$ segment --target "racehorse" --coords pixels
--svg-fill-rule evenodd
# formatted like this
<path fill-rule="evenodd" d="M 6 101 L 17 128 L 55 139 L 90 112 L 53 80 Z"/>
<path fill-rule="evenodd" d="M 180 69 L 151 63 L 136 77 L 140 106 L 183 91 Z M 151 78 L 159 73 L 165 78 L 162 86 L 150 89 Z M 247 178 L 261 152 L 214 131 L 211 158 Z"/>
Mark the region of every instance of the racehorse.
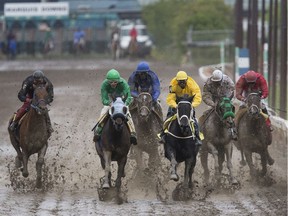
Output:
<path fill-rule="evenodd" d="M 119 39 L 119 35 L 118 33 L 114 33 L 113 36 L 111 43 L 111 48 L 112 56 L 113 60 L 118 60 L 120 56 L 120 48 Z"/>
<path fill-rule="evenodd" d="M 138 43 L 136 39 L 131 39 L 129 43 L 128 50 L 128 52 L 130 60 L 133 60 L 137 57 L 138 53 Z"/>
<path fill-rule="evenodd" d="M 147 152 L 149 155 L 148 167 L 152 169 L 154 167 L 158 167 L 157 163 L 159 160 L 158 147 L 157 142 L 158 144 L 157 132 L 160 131 L 163 123 L 163 117 L 162 110 L 160 105 L 153 106 L 153 103 L 151 94 L 147 92 L 141 92 L 138 97 L 133 99 L 133 104 L 130 109 L 138 136 L 138 143 L 137 148 L 141 149 L 141 152 L 135 150 L 135 153 L 140 153 L 136 157 L 137 164 L 141 164 L 142 156 L 141 158 L 142 151 Z"/>
<path fill-rule="evenodd" d="M 223 168 L 223 164 L 226 154 L 227 166 L 229 173 L 230 179 L 229 179 L 232 184 L 236 184 L 238 183 L 233 174 L 232 169 L 232 156 L 233 146 L 231 132 L 234 125 L 234 117 L 233 106 L 230 99 L 226 97 L 222 97 L 217 104 L 216 107 L 209 110 L 202 115 L 199 119 L 200 130 L 203 134 L 204 138 L 200 153 L 201 163 L 204 170 L 204 177 L 207 184 L 209 181 L 208 157 L 208 153 L 211 153 L 214 159 L 215 175 L 217 180 L 219 180 Z"/>
<path fill-rule="evenodd" d="M 104 125 L 100 140 L 95 143 L 96 150 L 100 158 L 102 168 L 105 170 L 104 182 L 102 186 L 103 189 L 107 189 L 111 187 L 111 161 L 117 161 L 118 167 L 117 177 L 115 185 L 118 190 L 121 186 L 121 178 L 126 176 L 125 175 L 124 171 L 127 160 L 127 156 L 131 146 L 130 139 L 130 134 L 127 123 L 126 124 L 128 108 L 123 101 L 121 97 L 117 97 L 113 103 L 109 111 L 109 115 L 108 119 Z"/>
<path fill-rule="evenodd" d="M 267 173 L 267 164 L 272 165 L 274 161 L 269 154 L 268 149 L 268 145 L 270 145 L 272 141 L 272 136 L 271 132 L 269 128 L 266 124 L 266 120 L 264 115 L 261 111 L 261 97 L 259 93 L 252 93 L 248 94 L 246 101 L 247 108 L 243 108 L 238 111 L 236 115 L 236 125 L 238 132 L 238 143 L 241 151 L 242 157 L 243 162 L 244 160 L 243 152 L 247 162 L 250 169 L 250 174 L 253 178 L 257 176 L 257 172 L 252 159 L 252 153 L 258 153 L 261 157 L 262 170 L 260 174 L 263 176 Z"/>
<path fill-rule="evenodd" d="M 10 137 L 11 142 L 17 153 L 16 157 L 15 162 L 17 168 L 21 167 L 23 163 L 22 175 L 25 177 L 28 177 L 28 161 L 29 157 L 33 154 L 38 153 L 38 159 L 36 163 L 37 178 L 36 179 L 36 187 L 41 189 L 42 185 L 42 167 L 44 163 L 44 159 L 48 145 L 48 139 L 46 115 L 48 115 L 47 101 L 48 97 L 47 88 L 48 84 L 44 85 L 40 84 L 41 85 L 33 85 L 34 89 L 34 93 L 33 98 L 31 103 L 31 107 L 27 113 L 22 119 L 19 127 L 13 132 L 8 126 L 8 130 Z M 9 126 L 11 121 L 13 119 L 10 119 Z"/>
<path fill-rule="evenodd" d="M 196 158 L 198 153 L 199 147 L 195 145 L 196 140 L 192 126 L 190 121 L 192 108 L 191 104 L 194 97 L 184 97 L 180 98 L 177 98 L 178 103 L 177 110 L 177 117 L 172 121 L 168 127 L 168 131 L 166 135 L 165 144 L 164 142 L 165 157 L 171 162 L 170 173 L 170 179 L 176 181 L 180 180 L 176 170 L 178 163 L 185 162 L 185 168 L 184 177 L 183 188 L 192 188 L 192 176 L 196 162 Z"/>

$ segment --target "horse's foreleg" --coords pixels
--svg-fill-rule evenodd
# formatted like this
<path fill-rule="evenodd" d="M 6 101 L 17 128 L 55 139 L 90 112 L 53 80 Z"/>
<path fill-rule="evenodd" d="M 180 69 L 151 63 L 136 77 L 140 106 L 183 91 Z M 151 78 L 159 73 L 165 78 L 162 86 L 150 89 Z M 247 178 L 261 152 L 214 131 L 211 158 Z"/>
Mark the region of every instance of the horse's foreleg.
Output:
<path fill-rule="evenodd" d="M 42 167 L 44 163 L 44 158 L 46 154 L 47 148 L 48 147 L 47 144 L 43 146 L 43 147 L 38 154 L 38 159 L 36 163 L 37 178 L 36 179 L 36 186 L 37 188 L 41 188 L 42 186 Z"/>
<path fill-rule="evenodd" d="M 209 173 L 208 162 L 208 151 L 207 149 L 202 147 L 200 154 L 200 158 L 202 166 L 204 170 L 204 178 L 206 185 L 209 182 L 210 172 Z"/>
<path fill-rule="evenodd" d="M 102 187 L 104 188 L 102 189 L 106 189 L 110 188 L 111 183 L 109 179 L 109 175 L 111 172 L 111 153 L 112 155 L 111 151 L 103 151 L 104 155 L 105 165 L 105 173 L 104 182 Z"/>
<path fill-rule="evenodd" d="M 127 157 L 122 158 L 121 160 L 117 161 L 118 163 L 118 170 L 117 174 L 116 185 L 115 185 L 117 189 L 120 189 L 121 185 L 121 178 L 125 176 L 124 173 L 125 166 L 127 161 Z"/>
<path fill-rule="evenodd" d="M 176 160 L 174 152 L 171 152 L 171 161 L 170 159 L 171 163 L 170 174 L 170 179 L 176 181 L 180 180 L 179 179 L 179 177 L 177 173 L 177 166 L 178 164 Z"/>
<path fill-rule="evenodd" d="M 220 178 L 219 165 L 218 156 L 218 152 L 217 150 L 211 142 L 208 142 L 207 144 L 208 150 L 212 155 L 214 159 L 215 175 L 217 180 L 218 179 Z"/>
<path fill-rule="evenodd" d="M 262 167 L 261 176 L 265 176 L 267 172 L 267 154 L 268 153 L 264 152 L 260 155 L 261 157 L 261 163 Z"/>
<path fill-rule="evenodd" d="M 22 152 L 23 166 L 22 173 L 23 177 L 26 177 L 24 178 L 28 177 L 29 174 L 28 169 L 28 154 L 26 152 Z"/>
<path fill-rule="evenodd" d="M 189 184 L 191 181 L 191 176 L 190 176 L 192 164 L 192 159 L 190 158 L 191 159 L 186 159 L 185 162 L 185 168 L 184 179 L 183 186 L 184 188 L 188 188 Z"/>
<path fill-rule="evenodd" d="M 14 132 L 10 131 L 9 130 L 10 140 L 12 145 L 16 151 L 17 153 L 17 155 L 15 159 L 15 166 L 16 168 L 20 168 L 22 165 L 23 158 L 22 153 L 19 146 L 19 142 L 17 141 L 15 137 Z"/>
<path fill-rule="evenodd" d="M 257 176 L 256 175 L 256 171 L 255 167 L 253 163 L 252 154 L 252 152 L 245 150 L 244 149 L 244 154 L 248 165 L 250 170 L 250 175 L 253 177 Z"/>
<path fill-rule="evenodd" d="M 227 160 L 227 167 L 229 171 L 230 181 L 233 184 L 238 184 L 238 182 L 234 176 L 233 173 L 232 157 L 232 150 L 233 148 L 232 143 L 229 143 L 229 144 L 225 146 L 225 152 Z"/>

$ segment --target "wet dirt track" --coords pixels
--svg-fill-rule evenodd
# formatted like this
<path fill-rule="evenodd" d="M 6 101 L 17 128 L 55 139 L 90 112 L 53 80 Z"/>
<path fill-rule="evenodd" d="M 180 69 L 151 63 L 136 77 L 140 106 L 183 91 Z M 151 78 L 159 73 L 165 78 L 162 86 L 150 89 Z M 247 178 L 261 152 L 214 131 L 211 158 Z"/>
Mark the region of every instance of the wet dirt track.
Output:
<path fill-rule="evenodd" d="M 99 200 L 98 194 L 99 180 L 104 174 L 92 140 L 93 136 L 91 129 L 94 125 L 102 107 L 100 100 L 100 86 L 109 68 L 116 68 L 126 80 L 136 66 L 137 62 L 130 62 L 123 60 L 116 62 L 104 60 L 76 62 L 78 61 L 38 62 L 33 65 L 13 63 L 13 71 L 3 70 L 3 63 L 0 74 L 1 92 L 0 158 L 0 215 L 116 215 L 237 215 L 287 215 L 287 160 L 273 145 L 268 148 L 275 160 L 275 164 L 268 168 L 268 173 L 266 177 L 256 182 L 251 181 L 248 166 L 240 167 L 240 152 L 234 147 L 233 158 L 234 173 L 240 183 L 236 188 L 230 187 L 227 181 L 227 175 L 222 175 L 223 183 L 219 188 L 212 185 L 204 186 L 202 167 L 198 156 L 193 179 L 195 185 L 191 201 L 173 201 L 172 193 L 178 183 L 172 182 L 168 179 L 169 164 L 163 155 L 163 149 L 161 145 L 156 143 L 159 154 L 159 160 L 154 167 L 148 167 L 149 151 L 141 154 L 143 161 L 141 165 L 137 164 L 135 154 L 140 148 L 136 146 L 132 146 L 126 167 L 126 176 L 123 181 L 123 190 L 128 200 L 121 205 L 117 205 L 114 200 L 104 202 Z M 55 99 L 50 108 L 50 115 L 53 127 L 55 131 L 49 141 L 49 145 L 45 159 L 44 176 L 44 186 L 42 190 L 35 190 L 35 168 L 36 154 L 31 157 L 28 165 L 30 174 L 28 178 L 24 179 L 19 171 L 14 168 L 14 159 L 16 154 L 10 142 L 7 130 L 7 124 L 10 116 L 21 104 L 17 98 L 18 91 L 24 78 L 31 74 L 31 70 L 41 66 L 49 79 L 53 82 L 54 86 Z M 165 115 L 167 108 L 165 101 L 170 80 L 180 68 L 179 66 L 172 66 L 167 63 L 151 62 L 151 67 L 160 76 L 162 93 L 160 97 Z M 203 82 L 198 75 L 197 68 L 188 67 L 184 69 L 194 77 L 202 88 Z M 207 108 L 203 103 L 196 109 L 197 117 Z M 180 180 L 183 179 L 183 166 L 182 163 L 179 167 Z M 210 168 L 214 164 L 210 154 L 209 158 Z M 115 176 L 116 164 L 113 164 L 113 176 Z M 224 163 L 224 173 L 228 173 L 226 168 Z M 213 169 L 211 175 L 213 179 Z"/>

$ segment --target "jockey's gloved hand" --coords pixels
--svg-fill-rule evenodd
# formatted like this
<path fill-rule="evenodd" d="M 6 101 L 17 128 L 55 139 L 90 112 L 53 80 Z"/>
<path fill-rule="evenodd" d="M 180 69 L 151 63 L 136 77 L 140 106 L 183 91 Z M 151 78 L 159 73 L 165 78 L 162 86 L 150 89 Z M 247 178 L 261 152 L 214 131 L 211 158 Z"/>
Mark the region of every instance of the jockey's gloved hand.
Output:
<path fill-rule="evenodd" d="M 157 99 L 152 101 L 152 105 L 155 106 L 157 105 Z"/>
<path fill-rule="evenodd" d="M 32 99 L 27 97 L 25 100 L 26 102 L 31 103 Z"/>

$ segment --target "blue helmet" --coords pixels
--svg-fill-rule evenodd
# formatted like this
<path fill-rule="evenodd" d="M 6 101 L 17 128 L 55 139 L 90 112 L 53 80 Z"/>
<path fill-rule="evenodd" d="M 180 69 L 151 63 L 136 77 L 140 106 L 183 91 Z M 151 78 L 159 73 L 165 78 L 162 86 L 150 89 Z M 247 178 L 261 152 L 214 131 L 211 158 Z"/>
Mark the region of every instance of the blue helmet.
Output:
<path fill-rule="evenodd" d="M 149 64 L 148 63 L 143 61 L 144 62 L 140 62 L 137 67 L 136 71 L 139 72 L 146 72 L 150 70 Z"/>

